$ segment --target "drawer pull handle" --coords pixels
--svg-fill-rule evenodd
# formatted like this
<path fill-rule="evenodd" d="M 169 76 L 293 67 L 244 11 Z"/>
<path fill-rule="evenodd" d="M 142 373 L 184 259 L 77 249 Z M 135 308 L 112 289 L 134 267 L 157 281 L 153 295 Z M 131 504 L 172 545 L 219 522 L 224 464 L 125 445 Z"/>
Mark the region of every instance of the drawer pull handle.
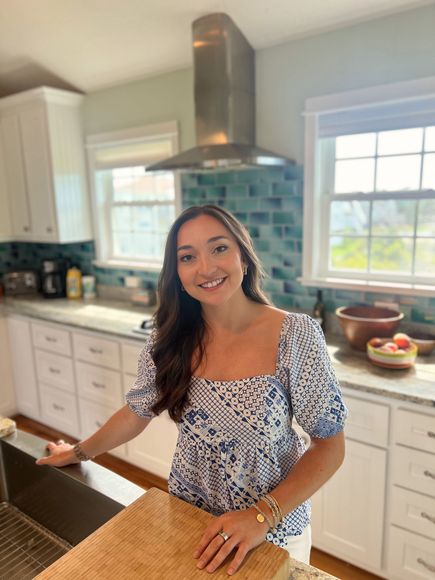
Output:
<path fill-rule="evenodd" d="M 425 512 L 421 512 L 421 517 L 428 520 L 432 523 L 435 524 L 435 517 L 430 515 Z"/>
<path fill-rule="evenodd" d="M 101 428 L 102 427 L 102 423 L 98 421 L 95 421 L 95 423 L 97 427 L 97 428 Z"/>
<path fill-rule="evenodd" d="M 51 367 L 49 367 L 49 372 L 53 374 L 60 374 L 61 371 L 58 369 Z"/>
<path fill-rule="evenodd" d="M 49 342 L 53 342 L 53 343 L 57 342 L 57 339 L 55 337 L 49 336 L 45 336 L 46 341 Z"/>
<path fill-rule="evenodd" d="M 429 471 L 430 470 L 426 470 L 422 473 L 424 473 L 424 475 L 433 479 L 435 479 L 435 474 Z"/>
<path fill-rule="evenodd" d="M 431 438 L 435 438 L 435 432 L 431 431 L 428 431 L 427 434 L 427 436 Z"/>
<path fill-rule="evenodd" d="M 93 347 L 89 347 L 90 352 L 92 352 L 94 354 L 103 354 L 103 351 L 100 349 L 95 348 Z"/>
<path fill-rule="evenodd" d="M 435 573 L 435 566 L 431 565 L 421 558 L 419 558 L 418 557 L 417 562 L 422 565 L 430 571 L 434 573 Z"/>
<path fill-rule="evenodd" d="M 52 406 L 55 410 L 64 412 L 65 410 L 66 409 L 62 406 L 58 405 L 54 403 L 53 402 Z"/>
<path fill-rule="evenodd" d="M 105 389 L 106 387 L 106 385 L 102 383 L 99 383 L 95 381 L 92 381 L 92 385 L 96 388 L 100 388 Z"/>

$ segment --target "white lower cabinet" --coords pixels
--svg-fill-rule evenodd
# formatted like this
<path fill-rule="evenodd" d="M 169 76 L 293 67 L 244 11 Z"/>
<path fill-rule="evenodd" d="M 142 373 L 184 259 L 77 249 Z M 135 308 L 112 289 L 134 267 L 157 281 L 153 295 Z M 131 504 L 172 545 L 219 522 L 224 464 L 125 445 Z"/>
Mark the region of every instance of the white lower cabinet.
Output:
<path fill-rule="evenodd" d="M 399 528 L 392 527 L 390 531 L 389 556 L 389 578 L 393 580 L 433 580 L 435 577 L 435 541 Z"/>
<path fill-rule="evenodd" d="M 16 401 L 14 389 L 14 384 L 13 371 L 11 361 L 11 351 L 8 330 L 7 320 L 0 311 L 0 416 L 13 416 L 16 412 Z"/>
<path fill-rule="evenodd" d="M 102 426 L 117 410 L 109 406 L 102 404 L 79 398 L 79 410 L 82 429 L 81 438 L 84 439 L 90 436 Z M 127 449 L 126 445 L 122 445 L 110 451 L 110 453 L 122 459 L 127 460 Z"/>
<path fill-rule="evenodd" d="M 22 414 L 30 418 L 37 420 L 41 420 L 38 388 L 37 384 L 30 324 L 28 320 L 18 317 L 8 317 L 8 329 L 12 368 L 14 383 L 17 411 Z"/>
<path fill-rule="evenodd" d="M 345 460 L 339 471 L 315 495 L 312 500 L 312 512 L 313 544 L 320 549 L 331 553 L 364 568 L 380 569 L 383 549 L 383 534 L 386 470 L 386 450 L 347 439 Z"/>
<path fill-rule="evenodd" d="M 79 438 L 81 434 L 79 423 L 77 404 L 77 400 L 75 395 L 51 386 L 40 383 L 39 388 L 41 403 L 41 414 L 40 421 L 73 437 Z"/>

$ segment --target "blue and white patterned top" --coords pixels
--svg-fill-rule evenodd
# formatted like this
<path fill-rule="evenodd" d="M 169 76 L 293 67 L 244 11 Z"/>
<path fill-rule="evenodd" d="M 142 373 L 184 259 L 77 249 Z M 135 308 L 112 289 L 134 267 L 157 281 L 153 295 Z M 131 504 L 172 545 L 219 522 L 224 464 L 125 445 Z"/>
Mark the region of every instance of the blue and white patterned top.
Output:
<path fill-rule="evenodd" d="M 257 376 L 229 381 L 218 381 L 192 377 L 189 393 L 189 403 L 178 426 L 179 434 L 168 485 L 170 493 L 216 516 L 229 511 L 247 508 L 273 489 L 282 481 L 305 451 L 304 443 L 291 426 L 293 417 L 311 437 L 326 438 L 341 431 L 347 414 L 335 374 L 332 368 L 320 326 L 307 315 L 290 313 L 285 316 L 281 330 L 275 374 Z M 129 407 L 141 417 L 153 417 L 151 406 L 157 399 L 155 384 L 155 366 L 150 355 L 156 335 L 151 335 L 140 356 L 137 379 L 126 397 Z M 288 536 L 300 535 L 310 520 L 310 502 L 306 501 L 285 517 L 275 530 L 268 532 L 266 539 L 282 547 L 286 546 Z"/>

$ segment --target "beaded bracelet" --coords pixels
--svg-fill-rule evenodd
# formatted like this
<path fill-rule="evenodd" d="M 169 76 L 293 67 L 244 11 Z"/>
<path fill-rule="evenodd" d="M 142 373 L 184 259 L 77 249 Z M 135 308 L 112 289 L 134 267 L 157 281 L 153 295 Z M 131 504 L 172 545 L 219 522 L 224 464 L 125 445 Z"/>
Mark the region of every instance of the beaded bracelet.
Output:
<path fill-rule="evenodd" d="M 91 459 L 93 459 L 93 457 L 87 455 L 82 449 L 80 443 L 76 443 L 73 448 L 73 451 L 76 457 L 79 461 L 87 461 Z"/>

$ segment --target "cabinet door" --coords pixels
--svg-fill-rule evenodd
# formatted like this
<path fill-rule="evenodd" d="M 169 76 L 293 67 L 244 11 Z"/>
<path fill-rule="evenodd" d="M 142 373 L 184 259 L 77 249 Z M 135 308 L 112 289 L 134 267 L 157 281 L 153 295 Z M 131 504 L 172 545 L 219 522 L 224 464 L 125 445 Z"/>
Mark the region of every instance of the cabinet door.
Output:
<path fill-rule="evenodd" d="M 1 128 L 6 185 L 8 189 L 12 222 L 12 227 L 14 235 L 20 239 L 27 239 L 31 237 L 31 226 L 30 215 L 25 176 L 24 161 L 22 152 L 19 119 L 18 115 L 12 114 L 4 117 L 1 122 Z"/>
<path fill-rule="evenodd" d="M 18 412 L 33 419 L 40 420 L 40 407 L 33 353 L 29 321 L 17 318 L 11 317 L 8 320 L 8 327 L 15 391 Z"/>
<path fill-rule="evenodd" d="M 1 207 L 0 216 L 0 241 L 8 241 L 12 239 L 12 225 L 9 206 L 8 191 L 6 176 L 6 170 L 4 160 L 4 155 L 2 141 L 0 131 L 0 209 Z"/>
<path fill-rule="evenodd" d="M 44 106 L 38 105 L 20 112 L 20 127 L 25 171 L 30 209 L 30 214 L 32 218 L 32 240 L 51 241 L 56 239 L 56 231 L 53 188 L 51 174 L 51 166 L 46 118 Z"/>
<path fill-rule="evenodd" d="M 345 461 L 337 473 L 317 493 L 313 499 L 312 521 L 313 533 L 313 544 L 317 547 L 362 567 L 369 566 L 373 569 L 381 569 L 384 516 L 386 463 L 386 451 L 369 445 L 347 440 Z"/>
<path fill-rule="evenodd" d="M 0 415 L 7 416 L 13 416 L 16 412 L 16 404 L 14 392 L 14 384 L 12 372 L 11 357 L 11 353 L 6 318 L 0 314 L 0 396 Z"/>

